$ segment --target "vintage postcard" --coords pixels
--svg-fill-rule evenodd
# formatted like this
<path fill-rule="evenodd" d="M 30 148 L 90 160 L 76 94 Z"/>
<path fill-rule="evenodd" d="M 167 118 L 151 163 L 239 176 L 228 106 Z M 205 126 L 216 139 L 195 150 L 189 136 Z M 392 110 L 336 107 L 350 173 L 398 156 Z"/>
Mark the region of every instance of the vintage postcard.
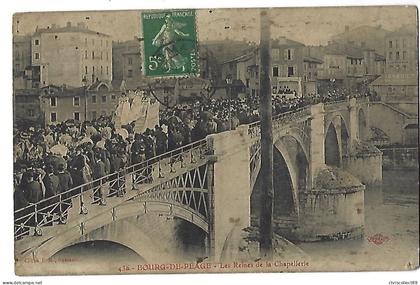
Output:
<path fill-rule="evenodd" d="M 274 272 L 361 271 L 397 271 L 413 270 L 419 268 L 418 57 L 418 15 L 416 6 L 372 6 L 368 7 L 201 9 L 41 12 L 16 13 L 13 17 L 13 176 L 15 273 L 22 276 L 96 274 Z"/>

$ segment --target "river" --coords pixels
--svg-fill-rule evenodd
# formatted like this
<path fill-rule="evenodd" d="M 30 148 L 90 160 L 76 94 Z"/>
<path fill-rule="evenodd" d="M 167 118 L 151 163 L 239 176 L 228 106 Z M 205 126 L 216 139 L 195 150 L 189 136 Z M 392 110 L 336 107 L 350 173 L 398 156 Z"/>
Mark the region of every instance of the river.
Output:
<path fill-rule="evenodd" d="M 328 241 L 296 244 L 307 253 L 311 260 L 312 269 L 322 271 L 334 271 L 347 270 L 352 271 L 393 270 L 414 269 L 418 264 L 419 232 L 419 212 L 418 203 L 419 199 L 418 170 L 383 170 L 383 184 L 382 188 L 367 187 L 365 191 L 365 235 L 363 239 L 355 240 Z M 375 234 L 377 238 L 377 245 L 373 242 Z"/>

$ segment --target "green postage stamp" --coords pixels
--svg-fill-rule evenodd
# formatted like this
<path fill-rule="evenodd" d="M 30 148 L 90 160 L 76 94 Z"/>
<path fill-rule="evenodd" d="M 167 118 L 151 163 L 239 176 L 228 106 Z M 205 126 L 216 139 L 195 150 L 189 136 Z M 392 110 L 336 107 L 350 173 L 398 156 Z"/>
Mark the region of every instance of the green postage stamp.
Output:
<path fill-rule="evenodd" d="M 142 19 L 144 43 L 144 75 L 152 77 L 180 76 L 191 75 L 195 75 L 199 73 L 199 67 L 197 45 L 197 39 L 195 10 L 176 10 L 170 11 L 142 12 Z"/>

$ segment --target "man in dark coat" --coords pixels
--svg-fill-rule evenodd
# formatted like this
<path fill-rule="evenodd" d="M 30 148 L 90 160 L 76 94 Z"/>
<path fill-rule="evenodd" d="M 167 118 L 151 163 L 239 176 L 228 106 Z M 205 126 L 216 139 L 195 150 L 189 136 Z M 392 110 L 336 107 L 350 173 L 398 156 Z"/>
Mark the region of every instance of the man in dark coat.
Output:
<path fill-rule="evenodd" d="M 93 203 L 97 203 L 100 205 L 105 205 L 104 201 L 103 192 L 103 188 L 104 178 L 103 178 L 106 174 L 106 166 L 102 159 L 103 158 L 103 154 L 101 150 L 97 149 L 95 153 L 95 159 L 93 163 L 93 170 L 92 168 L 94 183 L 93 182 L 94 191 L 94 199 Z"/>
<path fill-rule="evenodd" d="M 167 151 L 168 139 L 167 135 L 165 134 L 160 126 L 156 126 L 155 134 L 156 142 L 156 154 L 159 155 L 164 153 Z"/>
<path fill-rule="evenodd" d="M 52 210 L 54 208 L 54 204 L 58 202 L 59 201 L 58 197 L 54 197 L 57 193 L 58 195 L 60 181 L 59 180 L 58 176 L 54 174 L 54 169 L 53 165 L 50 164 L 46 166 L 46 174 L 43 180 L 43 182 L 45 186 L 45 201 L 41 207 L 46 210 L 42 211 L 47 213 L 49 212 L 53 215 Z M 48 222 L 46 225 L 52 225 L 52 215 Z M 56 211 L 53 212 L 57 212 L 57 209 Z"/>
<path fill-rule="evenodd" d="M 60 163 L 58 166 L 58 173 L 57 175 L 59 180 L 58 193 L 61 194 L 61 199 L 62 202 L 59 208 L 60 214 L 62 214 L 63 218 L 67 218 L 68 213 L 67 211 L 70 206 L 71 208 L 71 197 L 72 193 L 65 193 L 73 187 L 73 181 L 71 175 L 66 171 L 65 166 L 64 164 Z"/>
<path fill-rule="evenodd" d="M 19 185 L 18 184 L 15 188 L 14 195 L 14 215 L 15 223 L 14 221 L 16 235 L 19 239 L 23 237 L 25 235 L 29 234 L 29 227 L 24 227 L 22 228 L 18 225 L 23 224 L 29 226 L 28 224 L 24 224 L 27 218 L 26 219 L 25 215 L 28 214 L 30 209 L 21 209 L 27 207 L 29 204 L 25 196 L 24 190 L 23 186 L 26 185 L 26 181 L 25 181 Z"/>
<path fill-rule="evenodd" d="M 27 178 L 27 183 L 25 186 L 24 191 L 25 197 L 28 202 L 33 204 L 37 203 L 42 200 L 43 196 L 43 192 L 41 186 L 41 185 L 38 181 L 34 180 L 34 173 L 31 173 Z"/>
<path fill-rule="evenodd" d="M 35 174 L 33 171 L 29 171 L 26 177 L 26 182 L 23 186 L 22 184 L 24 195 L 24 197 L 28 203 L 33 204 L 35 204 L 42 200 L 43 196 L 43 193 L 42 188 L 40 183 L 34 179 Z M 40 221 L 39 222 L 40 215 L 37 214 L 35 218 L 35 215 L 29 219 L 28 224 L 30 226 L 34 227 L 38 225 Z M 35 205 L 27 209 L 31 212 L 35 212 L 35 208 L 39 208 L 39 205 Z"/>

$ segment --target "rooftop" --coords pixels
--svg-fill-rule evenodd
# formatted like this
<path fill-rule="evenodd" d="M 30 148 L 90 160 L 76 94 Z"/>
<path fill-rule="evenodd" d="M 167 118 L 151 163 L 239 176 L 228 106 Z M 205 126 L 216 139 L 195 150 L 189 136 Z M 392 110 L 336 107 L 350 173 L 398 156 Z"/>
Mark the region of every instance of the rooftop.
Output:
<path fill-rule="evenodd" d="M 109 35 L 91 30 L 87 28 L 84 24 L 80 23 L 77 24 L 77 26 L 72 26 L 71 23 L 66 23 L 68 24 L 64 27 L 59 27 L 54 25 L 51 27 L 43 28 L 39 28 L 35 31 L 34 35 L 38 35 L 44 33 L 83 33 L 101 36 L 107 37 L 111 37 Z"/>
<path fill-rule="evenodd" d="M 414 86 L 418 85 L 417 78 L 413 77 L 407 78 L 393 78 L 382 76 L 378 78 L 371 83 L 370 84 L 374 86 L 405 86 L 409 85 L 410 86 Z"/>
<path fill-rule="evenodd" d="M 272 47 L 288 46 L 301 47 L 305 46 L 303 43 L 292 40 L 285 37 L 281 37 L 272 41 Z"/>

